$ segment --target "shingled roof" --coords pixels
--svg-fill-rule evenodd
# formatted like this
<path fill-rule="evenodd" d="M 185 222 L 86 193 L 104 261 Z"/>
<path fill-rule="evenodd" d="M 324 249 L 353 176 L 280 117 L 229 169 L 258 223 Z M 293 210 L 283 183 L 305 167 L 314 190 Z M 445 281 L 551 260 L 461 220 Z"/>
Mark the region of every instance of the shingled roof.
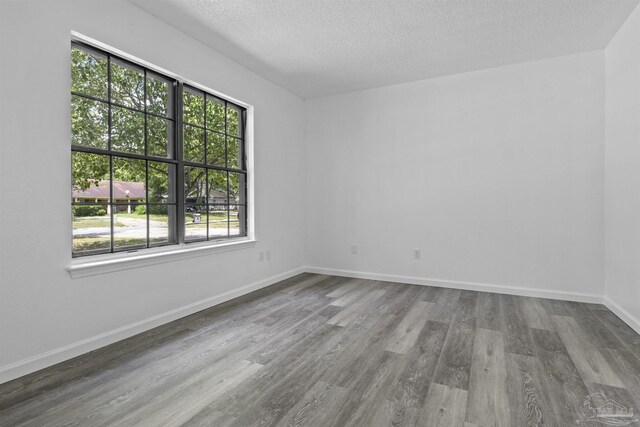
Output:
<path fill-rule="evenodd" d="M 113 181 L 113 199 L 127 199 L 127 192 L 130 200 L 146 199 L 146 192 L 144 183 L 140 182 Z M 86 190 L 82 190 L 74 188 L 72 194 L 73 199 L 74 198 L 108 199 L 110 197 L 109 180 L 101 180 L 97 186 L 93 184 Z"/>

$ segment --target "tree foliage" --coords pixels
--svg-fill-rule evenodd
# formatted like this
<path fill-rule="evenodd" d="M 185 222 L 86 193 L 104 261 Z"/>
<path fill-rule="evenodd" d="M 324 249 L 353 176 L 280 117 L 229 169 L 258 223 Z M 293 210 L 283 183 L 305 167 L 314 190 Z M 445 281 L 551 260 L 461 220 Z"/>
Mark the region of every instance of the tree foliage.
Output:
<path fill-rule="evenodd" d="M 175 165 L 160 161 L 148 161 L 148 175 L 145 160 L 117 157 L 117 153 L 147 154 L 158 158 L 172 158 L 174 126 L 172 105 L 174 92 L 172 83 L 148 71 L 146 79 L 143 69 L 116 59 L 109 62 L 105 55 L 74 47 L 72 51 L 72 145 L 108 150 L 111 142 L 113 181 L 146 182 L 151 203 L 160 203 L 174 197 L 170 184 L 175 178 Z M 239 141 L 233 137 L 240 137 L 240 111 L 226 107 L 224 102 L 208 96 L 195 90 L 185 89 L 183 97 L 184 139 L 184 161 L 239 169 Z M 228 187 L 230 203 L 233 203 L 243 185 L 240 174 L 222 172 L 211 169 L 193 167 L 185 169 L 185 197 L 206 204 L 207 189 L 225 193 Z M 75 151 L 72 160 L 73 188 L 86 190 L 100 181 L 110 179 L 110 156 Z"/>

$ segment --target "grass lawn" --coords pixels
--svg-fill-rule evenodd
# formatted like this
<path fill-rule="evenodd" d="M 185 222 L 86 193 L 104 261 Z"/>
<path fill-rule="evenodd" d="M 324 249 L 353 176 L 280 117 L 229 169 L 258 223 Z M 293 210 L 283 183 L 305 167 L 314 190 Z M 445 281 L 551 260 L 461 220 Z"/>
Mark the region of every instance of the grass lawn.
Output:
<path fill-rule="evenodd" d="M 111 239 L 103 235 L 99 236 L 94 235 L 92 236 L 77 236 L 73 238 L 73 250 L 78 253 L 90 251 L 96 251 L 109 250 L 111 243 Z M 86 217 L 75 217 L 73 221 L 73 229 L 96 228 L 106 228 L 110 227 L 110 218 L 107 214 L 106 216 Z M 227 211 L 211 211 L 208 216 L 209 226 L 210 229 L 227 229 L 228 225 Z M 130 220 L 146 221 L 146 215 L 133 213 L 117 213 L 114 226 L 119 227 L 127 227 L 138 223 Z M 115 249 L 137 246 L 146 246 L 146 238 L 140 237 L 116 237 L 114 241 Z M 185 213 L 185 225 L 190 230 L 206 230 L 207 224 L 207 213 L 203 211 L 200 215 L 200 223 L 193 223 L 194 213 Z M 168 215 L 156 214 L 149 214 L 150 221 L 156 222 L 162 224 L 168 224 Z M 231 227 L 238 227 L 235 212 L 231 212 Z M 166 238 L 155 238 L 151 237 L 151 243 L 162 243 L 166 242 Z M 125 223 L 123 223 L 117 220 L 121 220 Z"/>
<path fill-rule="evenodd" d="M 81 252 L 102 249 L 107 251 L 110 247 L 110 238 L 106 237 L 75 237 L 73 240 L 73 252 Z M 146 246 L 146 238 L 116 238 L 114 242 L 116 250 L 120 248 L 136 246 Z M 151 244 L 158 243 L 167 243 L 167 238 L 151 238 Z"/>
<path fill-rule="evenodd" d="M 117 213 L 116 216 L 118 217 L 144 220 L 147 216 L 145 214 L 141 214 L 131 213 L 132 214 L 124 213 Z M 167 223 L 168 221 L 168 215 L 155 214 L 151 214 L 150 213 L 149 218 L 151 221 L 155 221 Z"/>
<path fill-rule="evenodd" d="M 214 212 L 209 212 L 209 224 L 210 228 L 227 228 L 227 211 L 216 211 Z M 193 223 L 193 213 L 185 213 L 185 224 L 191 229 L 202 228 L 206 228 L 206 224 L 207 220 L 206 213 L 201 214 L 201 223 Z"/>
<path fill-rule="evenodd" d="M 96 216 L 92 217 L 73 217 L 73 229 L 92 228 L 110 227 L 110 216 Z M 125 225 L 116 221 L 113 226 L 120 227 L 124 227 Z"/>

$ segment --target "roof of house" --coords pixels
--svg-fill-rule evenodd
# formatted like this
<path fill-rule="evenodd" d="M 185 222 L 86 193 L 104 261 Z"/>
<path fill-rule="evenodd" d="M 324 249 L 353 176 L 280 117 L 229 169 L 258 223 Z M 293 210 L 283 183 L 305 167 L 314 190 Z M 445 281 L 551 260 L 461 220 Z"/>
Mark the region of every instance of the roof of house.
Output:
<path fill-rule="evenodd" d="M 227 194 L 223 192 L 216 190 L 211 190 L 210 188 L 209 193 L 210 198 L 226 198 L 227 196 Z"/>
<path fill-rule="evenodd" d="M 145 199 L 146 197 L 145 183 L 139 182 L 113 181 L 113 199 L 126 199 L 128 193 L 128 198 L 132 200 Z M 74 188 L 72 192 L 72 197 L 79 198 L 108 199 L 110 195 L 109 183 L 108 179 L 99 181 L 97 186 L 93 184 L 86 190 L 82 190 Z"/>

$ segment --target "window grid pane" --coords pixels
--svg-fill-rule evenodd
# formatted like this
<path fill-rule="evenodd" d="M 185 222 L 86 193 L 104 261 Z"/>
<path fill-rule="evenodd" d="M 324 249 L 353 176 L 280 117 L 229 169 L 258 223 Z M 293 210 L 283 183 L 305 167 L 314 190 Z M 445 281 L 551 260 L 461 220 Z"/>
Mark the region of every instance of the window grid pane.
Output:
<path fill-rule="evenodd" d="M 72 42 L 72 198 L 74 233 L 72 253 L 74 257 L 202 240 L 217 240 L 246 235 L 246 214 L 238 211 L 246 212 L 246 168 L 244 160 L 244 109 L 218 97 L 186 85 L 105 51 L 79 42 Z M 184 198 L 177 199 L 177 183 L 185 180 Z M 179 129 L 182 137 L 178 145 L 175 136 Z M 201 177 L 190 177 L 194 171 L 200 173 Z M 175 145 L 185 148 L 176 152 Z M 180 118 L 177 111 L 184 111 Z"/>
<path fill-rule="evenodd" d="M 207 240 L 218 240 L 233 237 L 246 236 L 246 174 L 244 158 L 244 141 L 241 137 L 243 131 L 244 109 L 212 95 L 204 91 L 204 116 L 200 122 L 202 105 L 201 91 L 186 87 L 182 95 L 186 113 L 184 121 L 183 158 L 188 164 L 185 168 L 185 201 L 186 205 L 202 203 L 202 208 L 207 212 Z M 199 177 L 206 176 L 206 197 L 202 195 L 202 185 L 194 183 L 194 173 L 197 169 Z M 184 227 L 189 228 L 201 227 L 187 221 Z M 194 194 L 194 186 L 200 188 Z M 242 212 L 238 215 L 238 206 Z M 185 238 L 186 243 L 192 239 Z M 200 221 L 204 218 L 202 213 Z"/>

